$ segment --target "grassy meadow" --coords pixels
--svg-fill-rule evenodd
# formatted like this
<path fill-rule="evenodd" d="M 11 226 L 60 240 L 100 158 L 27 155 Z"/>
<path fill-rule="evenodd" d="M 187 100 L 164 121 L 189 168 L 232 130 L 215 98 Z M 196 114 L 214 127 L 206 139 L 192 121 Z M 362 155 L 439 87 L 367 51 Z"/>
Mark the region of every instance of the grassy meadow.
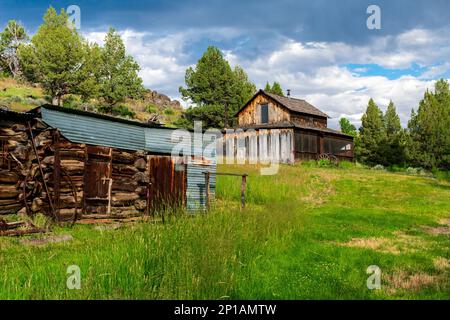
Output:
<path fill-rule="evenodd" d="M 185 214 L 168 219 L 165 224 L 138 223 L 113 230 L 91 226 L 57 227 L 53 233 L 73 236 L 72 241 L 35 246 L 22 244 L 19 238 L 0 238 L 0 299 L 450 299 L 450 182 L 429 177 L 371 170 L 350 166 L 346 168 L 320 168 L 310 165 L 281 166 L 279 173 L 273 176 L 260 176 L 258 169 L 251 167 L 219 167 L 220 171 L 249 172 L 246 210 L 240 210 L 240 179 L 235 177 L 218 177 L 217 200 L 208 214 L 199 214 L 193 217 Z M 81 290 L 69 290 L 66 286 L 66 270 L 69 265 L 79 265 L 81 272 Z M 366 285 L 367 276 L 366 270 L 372 264 L 381 268 L 381 290 L 369 290 Z"/>

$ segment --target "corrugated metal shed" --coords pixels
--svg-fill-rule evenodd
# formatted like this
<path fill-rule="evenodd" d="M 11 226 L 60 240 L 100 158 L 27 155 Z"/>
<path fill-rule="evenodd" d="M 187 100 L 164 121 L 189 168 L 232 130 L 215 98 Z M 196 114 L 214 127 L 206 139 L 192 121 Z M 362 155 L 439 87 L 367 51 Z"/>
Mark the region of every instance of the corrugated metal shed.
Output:
<path fill-rule="evenodd" d="M 191 155 L 197 155 L 202 145 L 201 135 L 186 131 L 180 132 L 170 128 L 148 126 L 144 124 L 125 120 L 116 120 L 111 117 L 92 116 L 85 112 L 74 111 L 70 109 L 64 109 L 58 110 L 53 107 L 41 106 L 41 119 L 48 125 L 54 128 L 58 128 L 65 138 L 73 142 L 99 146 L 104 146 L 133 151 L 144 151 L 155 154 L 171 155 L 175 145 L 180 150 L 180 154 L 187 156 L 192 159 Z M 210 191 L 214 197 L 216 180 L 215 174 L 216 170 L 215 152 L 206 158 L 196 157 L 187 164 L 187 207 L 189 211 L 203 209 L 205 205 L 205 177 L 203 172 L 208 171 L 212 173 L 210 180 L 211 184 Z M 180 136 L 184 136 L 183 142 L 180 144 Z"/>

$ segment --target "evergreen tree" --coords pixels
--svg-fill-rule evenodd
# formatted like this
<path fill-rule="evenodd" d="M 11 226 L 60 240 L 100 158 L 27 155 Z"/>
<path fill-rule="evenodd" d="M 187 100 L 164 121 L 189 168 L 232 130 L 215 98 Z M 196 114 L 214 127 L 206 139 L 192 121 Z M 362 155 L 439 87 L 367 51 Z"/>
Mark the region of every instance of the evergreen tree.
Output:
<path fill-rule="evenodd" d="M 385 136 L 386 136 L 383 122 L 383 114 L 379 108 L 372 99 L 370 99 L 365 113 L 362 118 L 362 125 L 360 129 L 360 141 L 358 150 L 355 150 L 359 158 L 364 162 L 371 165 L 380 164 L 385 164 L 385 161 L 381 146 L 382 146 L 386 139 Z"/>
<path fill-rule="evenodd" d="M 221 127 L 230 125 L 231 116 L 251 97 L 255 90 L 254 85 L 248 80 L 247 76 L 242 68 L 238 67 L 232 70 L 229 64 L 224 58 L 222 53 L 217 47 L 209 46 L 194 68 L 191 67 L 186 70 L 185 80 L 186 88 L 180 87 L 179 90 L 184 100 L 192 102 L 197 109 L 186 116 L 191 119 L 203 113 L 214 112 L 210 118 L 206 114 L 206 118 L 215 120 L 204 122 L 205 126 Z M 222 117 L 221 122 L 217 120 L 217 112 L 218 108 L 222 108 Z M 185 126 L 184 121 L 180 125 Z"/>
<path fill-rule="evenodd" d="M 386 138 L 385 142 L 381 145 L 382 151 L 384 155 L 386 165 L 403 164 L 405 160 L 405 136 L 404 132 L 401 127 L 400 119 L 396 111 L 394 103 L 391 100 L 384 116 L 384 122 L 385 128 Z"/>
<path fill-rule="evenodd" d="M 341 118 L 339 121 L 340 127 L 342 132 L 345 134 L 352 135 L 350 136 L 356 137 L 357 133 L 356 127 L 346 118 Z"/>
<path fill-rule="evenodd" d="M 278 82 L 275 82 L 272 84 L 271 93 L 281 96 L 284 96 L 284 94 L 280 84 Z"/>
<path fill-rule="evenodd" d="M 264 90 L 266 92 L 278 95 L 280 96 L 284 96 L 284 94 L 280 84 L 279 83 L 275 81 L 275 83 L 274 81 L 271 87 L 269 83 L 270 82 L 266 82 L 266 84 Z"/>
<path fill-rule="evenodd" d="M 27 41 L 28 37 L 24 28 L 21 24 L 13 20 L 10 20 L 2 33 L 0 33 L 0 64 L 15 78 L 21 75 L 20 61 L 19 59 L 18 50 L 19 46 Z"/>
<path fill-rule="evenodd" d="M 417 113 L 413 111 L 408 126 L 409 134 L 408 153 L 409 159 L 413 165 L 420 166 L 427 168 L 441 168 L 448 169 L 450 165 L 449 147 L 450 143 L 450 94 L 448 82 L 442 79 L 436 82 L 434 92 L 426 91 L 422 100 L 420 101 Z"/>
<path fill-rule="evenodd" d="M 104 46 L 101 51 L 100 68 L 98 77 L 99 79 L 99 97 L 103 99 L 109 107 L 111 113 L 112 107 L 128 98 L 136 98 L 140 97 L 144 90 L 141 79 L 138 74 L 140 67 L 135 61 L 132 56 L 126 55 L 125 46 L 119 34 L 111 27 L 105 37 Z"/>
<path fill-rule="evenodd" d="M 51 98 L 53 104 L 61 105 L 63 96 L 67 94 L 77 93 L 79 87 L 84 85 L 83 83 L 95 75 L 91 65 L 87 62 L 89 59 L 90 45 L 82 39 L 75 29 L 68 26 L 68 16 L 62 9 L 59 16 L 54 8 L 50 7 L 44 15 L 44 22 L 33 37 L 30 44 L 20 46 L 18 50 L 25 76 L 31 81 L 40 83 L 45 91 Z"/>

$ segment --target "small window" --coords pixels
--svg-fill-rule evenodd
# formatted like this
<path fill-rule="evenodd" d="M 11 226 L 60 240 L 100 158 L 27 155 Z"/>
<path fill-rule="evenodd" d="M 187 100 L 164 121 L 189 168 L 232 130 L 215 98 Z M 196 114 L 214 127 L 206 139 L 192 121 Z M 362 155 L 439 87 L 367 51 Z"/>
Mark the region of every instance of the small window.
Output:
<path fill-rule="evenodd" d="M 266 104 L 262 105 L 261 106 L 261 123 L 264 124 L 265 124 L 269 122 L 268 105 Z"/>

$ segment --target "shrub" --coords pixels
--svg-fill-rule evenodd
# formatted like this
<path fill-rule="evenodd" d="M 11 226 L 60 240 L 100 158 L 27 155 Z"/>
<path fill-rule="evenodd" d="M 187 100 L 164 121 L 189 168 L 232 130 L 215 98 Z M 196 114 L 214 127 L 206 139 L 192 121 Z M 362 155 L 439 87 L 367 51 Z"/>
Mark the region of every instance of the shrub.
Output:
<path fill-rule="evenodd" d="M 128 107 L 123 105 L 118 105 L 113 108 L 113 115 L 117 115 L 122 117 L 133 118 L 136 116 L 135 112 Z"/>
<path fill-rule="evenodd" d="M 173 109 L 169 108 L 165 108 L 167 109 L 164 109 L 164 114 L 167 115 L 174 115 L 174 113 L 175 113 Z"/>
<path fill-rule="evenodd" d="M 327 167 L 331 166 L 331 161 L 328 159 L 321 159 L 317 161 L 317 166 L 320 167 Z"/>
<path fill-rule="evenodd" d="M 158 108 L 157 106 L 153 104 L 150 104 L 146 106 L 145 111 L 148 113 L 156 113 L 158 112 Z"/>

